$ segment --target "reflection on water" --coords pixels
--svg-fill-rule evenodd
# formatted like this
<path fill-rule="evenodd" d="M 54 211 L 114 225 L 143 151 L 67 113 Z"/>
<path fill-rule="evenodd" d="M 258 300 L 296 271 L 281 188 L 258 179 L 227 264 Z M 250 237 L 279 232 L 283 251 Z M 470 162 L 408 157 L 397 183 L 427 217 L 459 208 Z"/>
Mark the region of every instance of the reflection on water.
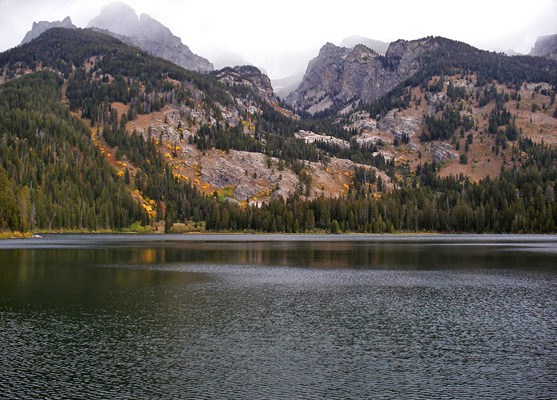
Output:
<path fill-rule="evenodd" d="M 471 235 L 452 236 L 446 235 L 402 236 L 336 236 L 244 235 L 186 235 L 50 235 L 43 239 L 0 241 L 0 250 L 10 263 L 48 263 L 49 259 L 54 259 L 63 264 L 71 264 L 78 260 L 83 264 L 126 264 L 139 265 L 181 263 L 216 263 L 246 265 L 277 265 L 319 268 L 402 268 L 406 269 L 503 268 L 528 267 L 553 269 L 557 250 L 557 236 Z"/>
<path fill-rule="evenodd" d="M 35 242 L 0 242 L 0 398 L 374 398 L 460 398 L 557 398 L 557 263 L 554 238 L 460 238 L 453 243 L 446 238 L 422 239 L 382 237 L 374 240 L 276 239 L 233 240 L 215 236 L 207 240 L 151 240 L 147 237 L 74 235 L 49 237 Z"/>

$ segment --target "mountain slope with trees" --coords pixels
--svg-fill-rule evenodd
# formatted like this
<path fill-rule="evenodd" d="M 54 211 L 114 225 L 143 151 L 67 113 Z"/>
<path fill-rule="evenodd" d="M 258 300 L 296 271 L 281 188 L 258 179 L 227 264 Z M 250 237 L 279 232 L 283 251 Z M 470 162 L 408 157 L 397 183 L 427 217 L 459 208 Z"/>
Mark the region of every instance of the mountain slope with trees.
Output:
<path fill-rule="evenodd" d="M 75 229 L 94 230 L 164 225 L 167 230 L 261 231 L 266 232 L 387 232 L 410 231 L 477 232 L 555 232 L 557 224 L 555 197 L 557 175 L 555 91 L 554 63 L 545 59 L 485 54 L 461 43 L 436 38 L 436 51 L 421 54 L 414 74 L 373 102 L 361 102 L 345 115 L 326 113 L 302 119 L 272 95 L 268 79 L 254 67 L 230 68 L 204 76 L 132 48 L 112 37 L 90 30 L 51 29 L 29 43 L 0 55 L 0 182 L 0 230 L 23 231 Z"/>
<path fill-rule="evenodd" d="M 557 64 L 549 59 L 523 56 L 509 57 L 502 54 L 479 50 L 467 44 L 439 37 L 428 37 L 411 41 L 399 40 L 390 44 L 385 56 L 380 55 L 363 45 L 358 45 L 351 49 L 336 46 L 330 43 L 323 46 L 318 56 L 311 61 L 299 87 L 287 97 L 286 102 L 299 112 L 315 115 L 332 115 L 346 109 L 350 110 L 360 105 L 373 103 L 399 86 L 404 87 L 418 84 L 435 76 L 452 75 L 454 71 L 470 71 L 478 75 L 478 87 L 495 80 L 502 84 L 521 84 L 527 82 L 546 82 L 555 86 L 557 79 L 555 72 Z"/>

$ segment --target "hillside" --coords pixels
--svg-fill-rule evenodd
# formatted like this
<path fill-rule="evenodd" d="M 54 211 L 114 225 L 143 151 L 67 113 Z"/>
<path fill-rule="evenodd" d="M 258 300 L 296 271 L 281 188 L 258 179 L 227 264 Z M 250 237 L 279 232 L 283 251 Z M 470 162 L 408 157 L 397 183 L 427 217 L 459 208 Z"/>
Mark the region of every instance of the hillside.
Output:
<path fill-rule="evenodd" d="M 486 57 L 463 44 L 437 39 L 437 53 L 427 52 L 412 62 L 415 73 L 375 100 L 357 101 L 346 114 L 322 119 L 303 119 L 275 98 L 269 79 L 254 67 L 227 68 L 204 76 L 132 48 L 112 37 L 90 30 L 51 29 L 30 43 L 0 54 L 0 80 L 3 96 L 1 177 L 7 189 L 0 192 L 0 229 L 21 230 L 68 229 L 120 229 L 141 224 L 168 230 L 227 230 L 281 232 L 326 231 L 394 232 L 403 231 L 543 232 L 556 230 L 557 211 L 554 199 L 556 170 L 555 131 L 555 90 L 550 61 L 526 57 L 506 62 L 508 58 Z M 55 144 L 49 141 L 59 129 L 49 124 L 51 120 L 76 127 L 77 134 L 58 134 Z M 63 200 L 57 186 L 71 170 L 71 196 Z M 65 210 L 37 218 L 41 193 L 45 197 L 41 210 Z M 33 101 L 28 95 L 42 89 L 43 82 L 46 88 L 40 102 Z M 80 165 L 107 173 L 100 177 L 79 169 Z M 83 218 L 81 204 L 89 204 L 89 218 Z M 72 216 L 61 221 L 57 214 Z M 41 171 L 61 171 L 48 175 Z"/>
<path fill-rule="evenodd" d="M 169 29 L 158 21 L 146 14 L 142 14 L 138 17 L 135 11 L 129 6 L 120 2 L 116 2 L 103 7 L 100 14 L 90 20 L 88 27 L 116 38 L 131 46 L 136 47 L 154 56 L 163 58 L 186 69 L 201 72 L 208 72 L 214 69 L 212 64 L 206 59 L 192 52 L 188 46 L 182 43 L 181 39 L 173 34 Z M 50 22 L 46 21 L 34 22 L 31 29 L 22 40 L 21 45 L 29 42 L 38 37 L 48 29 L 57 28 L 77 29 L 68 16 L 64 20 Z"/>
<path fill-rule="evenodd" d="M 536 57 L 512 57 L 480 50 L 466 44 L 439 37 L 430 37 L 412 41 L 399 40 L 390 44 L 384 57 L 361 44 L 351 48 L 339 47 L 329 43 L 322 47 L 318 56 L 310 62 L 300 86 L 286 98 L 286 102 L 299 112 L 315 116 L 349 112 L 362 104 L 368 104 L 378 100 L 399 85 L 413 84 L 417 80 L 423 81 L 437 75 L 451 75 L 453 71 L 472 71 L 478 75 L 478 85 L 482 86 L 494 80 L 504 84 L 518 84 L 524 82 L 544 82 L 554 85 L 557 79 L 555 73 L 557 63 Z"/>

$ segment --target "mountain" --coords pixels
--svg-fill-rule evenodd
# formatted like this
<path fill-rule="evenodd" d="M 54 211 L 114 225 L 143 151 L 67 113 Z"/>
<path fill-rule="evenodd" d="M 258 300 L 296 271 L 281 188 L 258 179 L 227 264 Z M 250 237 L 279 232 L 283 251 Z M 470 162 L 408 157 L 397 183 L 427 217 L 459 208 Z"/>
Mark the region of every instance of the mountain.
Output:
<path fill-rule="evenodd" d="M 63 21 L 56 21 L 50 22 L 46 21 L 34 22 L 32 28 L 25 36 L 20 44 L 21 45 L 27 43 L 36 38 L 49 29 L 58 27 L 72 29 L 76 29 L 76 26 L 71 21 L 70 17 L 66 17 Z"/>
<path fill-rule="evenodd" d="M 361 44 L 381 55 L 385 55 L 388 49 L 389 43 L 367 38 L 362 36 L 353 35 L 342 40 L 339 47 L 354 48 L 356 45 Z"/>
<path fill-rule="evenodd" d="M 124 3 L 112 3 L 102 9 L 100 14 L 89 22 L 88 27 L 102 29 L 128 44 L 139 48 L 155 56 L 163 58 L 187 69 L 204 72 L 213 70 L 213 66 L 208 60 L 195 54 L 176 36 L 164 25 L 146 14 L 141 14 L 139 18 L 134 10 Z"/>
<path fill-rule="evenodd" d="M 111 202 L 111 195 L 128 193 L 148 214 L 147 221 L 159 222 L 166 217 L 183 221 L 193 217 L 197 221 L 208 221 L 216 197 L 232 204 L 257 207 L 274 199 L 283 199 L 296 194 L 310 199 L 323 195 L 339 195 L 350 182 L 349 171 L 359 165 L 349 160 L 329 160 L 329 171 L 324 171 L 320 159 L 328 157 L 326 152 L 301 138 L 297 133 L 310 130 L 311 124 L 302 122 L 293 114 L 276 103 L 269 78 L 254 67 L 244 66 L 201 75 L 128 46 L 111 36 L 92 30 L 49 29 L 34 41 L 0 55 L 0 82 L 16 92 L 13 103 L 6 105 L 6 110 L 13 110 L 15 119 L 19 112 L 42 113 L 41 108 L 28 100 L 14 100 L 27 93 L 28 86 L 53 81 L 53 89 L 43 101 L 59 110 L 54 118 L 61 119 L 63 124 L 76 125 L 75 117 L 84 122 L 79 129 L 81 139 L 88 139 L 107 159 L 95 158 L 100 171 L 108 165 L 125 181 L 126 187 L 115 188 L 105 199 Z M 54 145 L 44 141 L 52 134 L 52 130 L 39 127 L 39 136 L 35 130 L 22 158 L 27 160 L 29 147 L 44 149 Z M 111 217 L 99 224 L 95 215 L 94 222 L 83 224 L 87 228 L 120 228 L 134 222 L 130 215 L 116 224 Z M 49 160 L 70 158 L 74 144 L 61 139 L 56 145 L 57 151 L 68 151 Z M 18 157 L 2 158 L 7 171 L 13 172 L 20 168 L 12 165 Z M 14 137 L 4 143 L 8 148 L 27 134 L 14 130 Z M 370 165 L 376 176 L 382 176 L 385 186 L 391 178 Z M 72 205 L 79 196 L 87 196 L 78 188 L 73 188 Z M 11 177 L 10 187 L 20 188 L 23 183 L 16 177 Z M 67 214 L 73 215 L 75 209 L 68 204 Z M 73 218 L 62 225 L 75 227 Z M 332 132 L 335 128 L 325 128 L 322 133 Z M 378 158 L 377 165 L 384 165 L 384 161 Z M 62 114 L 65 106 L 70 113 Z M 45 224 L 33 224 L 44 229 Z M 29 166 L 29 173 L 37 173 Z M 110 208 L 106 213 L 118 212 Z"/>
<path fill-rule="evenodd" d="M 241 54 L 228 51 L 220 52 L 211 57 L 212 62 L 216 70 L 222 69 L 226 67 L 233 67 L 241 65 L 252 65 L 251 63 L 245 60 Z"/>
<path fill-rule="evenodd" d="M 410 42 L 400 40 L 391 44 L 385 56 L 381 56 L 364 45 L 357 45 L 352 49 L 336 46 L 332 43 L 328 43 L 320 49 L 319 55 L 310 62 L 300 86 L 285 99 L 295 109 L 313 114 L 335 108 L 343 107 L 349 104 L 369 103 L 377 99 L 414 74 L 420 69 L 419 57 L 426 52 L 435 50 L 439 46 L 434 39 L 424 39 Z"/>
<path fill-rule="evenodd" d="M 328 43 L 320 49 L 319 55 L 310 62 L 300 86 L 286 98 L 286 102 L 296 110 L 314 115 L 321 113 L 329 114 L 341 111 L 348 112 L 363 104 L 368 104 L 376 101 L 402 83 L 421 74 L 429 79 L 436 74 L 449 73 L 456 68 L 469 68 L 478 72 L 486 79 L 510 79 L 515 81 L 532 75 L 539 80 L 542 75 L 551 77 L 552 64 L 535 61 L 527 57 L 507 57 L 503 55 L 480 50 L 466 44 L 439 37 L 430 37 L 412 41 L 399 40 L 390 44 L 384 57 L 363 45 L 357 45 L 352 49 L 341 47 Z"/>
<path fill-rule="evenodd" d="M 281 98 L 285 98 L 292 92 L 297 89 L 300 83 L 302 82 L 304 74 L 302 71 L 301 73 L 290 76 L 285 78 L 277 79 L 272 79 L 272 85 L 274 89 L 276 95 Z"/>
<path fill-rule="evenodd" d="M 552 60 L 557 61 L 557 34 L 552 35 L 544 36 L 538 38 L 535 44 L 530 53 L 531 56 L 536 56 L 545 57 Z"/>
<path fill-rule="evenodd" d="M 124 3 L 118 2 L 114 2 L 102 8 L 100 14 L 89 21 L 87 27 L 90 28 L 94 27 L 103 29 L 120 35 L 129 36 L 143 35 L 141 28 L 140 20 L 137 15 L 134 9 Z"/>
<path fill-rule="evenodd" d="M 274 94 L 271 80 L 256 67 L 247 65 L 242 66 L 228 67 L 216 72 L 219 81 L 224 83 L 228 86 L 233 87 L 238 86 L 247 87 L 260 96 L 260 98 L 265 100 L 272 104 L 276 104 L 277 100 Z"/>
<path fill-rule="evenodd" d="M 95 30 L 52 28 L 31 42 L 0 54 L 0 231 L 73 230 L 119 230 L 281 232 L 555 232 L 557 228 L 557 153 L 556 62 L 538 57 L 508 57 L 442 38 L 426 38 L 419 41 L 393 43 L 384 57 L 361 45 L 351 50 L 329 45 L 327 50 L 340 75 L 361 63 L 381 70 L 382 76 L 408 77 L 374 100 L 338 98 L 329 111 L 310 118 L 307 112 L 299 113 L 276 100 L 268 78 L 255 67 L 238 67 L 202 74 L 178 66 Z M 336 69 L 330 66 L 322 66 L 325 76 Z"/>
<path fill-rule="evenodd" d="M 516 51 L 512 49 L 508 49 L 502 52 L 508 56 L 521 56 L 525 54 Z"/>

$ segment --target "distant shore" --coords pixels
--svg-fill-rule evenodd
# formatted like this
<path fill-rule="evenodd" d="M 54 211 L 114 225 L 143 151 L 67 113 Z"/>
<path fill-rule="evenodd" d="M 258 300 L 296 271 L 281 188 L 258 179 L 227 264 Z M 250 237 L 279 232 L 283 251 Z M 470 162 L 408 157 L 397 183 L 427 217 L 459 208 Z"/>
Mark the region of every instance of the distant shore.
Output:
<path fill-rule="evenodd" d="M 334 233 L 322 231 L 291 233 L 277 232 L 273 233 L 252 231 L 247 232 L 231 231 L 202 231 L 180 232 L 171 232 L 151 231 L 139 232 L 126 230 L 122 231 L 108 230 L 98 230 L 94 231 L 84 230 L 52 230 L 50 231 L 20 232 L 0 232 L 0 240 L 15 239 L 24 239 L 41 238 L 45 235 L 81 234 L 88 235 L 137 235 L 160 236 L 170 235 L 177 236 L 192 236 L 196 235 L 219 236 L 252 236 L 256 235 L 261 236 L 310 236 L 314 235 L 335 237 L 336 236 L 364 236 L 368 237 L 381 236 L 433 236 L 437 235 L 450 236 L 475 235 L 479 236 L 486 235 L 507 235 L 526 236 L 531 235 L 554 236 L 554 233 L 547 234 L 539 233 L 503 233 L 485 232 L 481 233 L 469 232 L 406 232 L 402 231 L 398 232 L 371 233 L 361 232 L 348 232 Z"/>

